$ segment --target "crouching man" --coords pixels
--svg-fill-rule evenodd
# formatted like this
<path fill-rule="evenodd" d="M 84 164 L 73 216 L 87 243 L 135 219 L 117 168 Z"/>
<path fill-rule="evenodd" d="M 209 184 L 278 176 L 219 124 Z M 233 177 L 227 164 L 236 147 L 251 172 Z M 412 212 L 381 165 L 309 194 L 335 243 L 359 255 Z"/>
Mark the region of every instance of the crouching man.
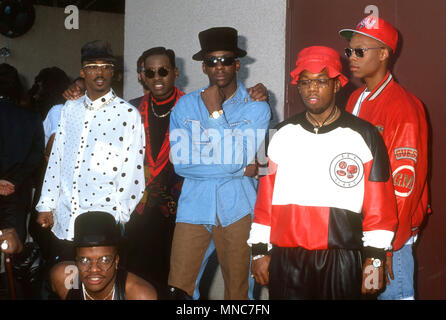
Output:
<path fill-rule="evenodd" d="M 141 278 L 119 267 L 119 258 L 118 249 L 121 239 L 119 227 L 111 214 L 104 212 L 88 212 L 80 215 L 76 218 L 74 228 L 74 244 L 76 251 L 76 260 L 75 265 L 69 262 L 63 262 L 56 265 L 51 271 L 51 282 L 52 290 L 63 300 L 157 300 L 157 294 L 153 286 Z"/>

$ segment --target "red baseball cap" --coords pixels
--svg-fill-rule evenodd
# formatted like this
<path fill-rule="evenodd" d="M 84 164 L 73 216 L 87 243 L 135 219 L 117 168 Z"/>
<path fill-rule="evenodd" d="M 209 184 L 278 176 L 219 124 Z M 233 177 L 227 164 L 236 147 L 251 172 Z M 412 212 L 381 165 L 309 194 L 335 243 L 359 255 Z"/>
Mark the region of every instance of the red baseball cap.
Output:
<path fill-rule="evenodd" d="M 380 18 L 373 15 L 369 15 L 363 19 L 358 24 L 355 29 L 343 29 L 339 31 L 340 35 L 348 40 L 350 40 L 355 32 L 372 38 L 381 42 L 388 46 L 394 51 L 396 50 L 398 39 L 398 34 L 395 28 L 391 24 Z"/>
<path fill-rule="evenodd" d="M 291 84 L 296 84 L 299 79 L 299 76 L 302 71 L 306 70 L 314 74 L 319 73 L 323 70 L 326 69 L 330 78 L 334 78 L 338 77 L 342 86 L 348 83 L 347 77 L 342 74 L 342 66 L 338 52 L 331 48 L 323 46 L 312 46 L 303 49 L 298 54 L 296 64 L 296 68 L 290 73 L 292 78 Z"/>

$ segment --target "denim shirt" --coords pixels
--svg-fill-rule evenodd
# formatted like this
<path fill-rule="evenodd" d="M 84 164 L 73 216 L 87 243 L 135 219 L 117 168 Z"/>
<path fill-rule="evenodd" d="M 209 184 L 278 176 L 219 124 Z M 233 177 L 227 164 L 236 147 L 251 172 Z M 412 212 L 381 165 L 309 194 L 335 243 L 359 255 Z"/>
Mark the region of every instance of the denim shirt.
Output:
<path fill-rule="evenodd" d="M 185 177 L 179 201 L 176 221 L 185 223 L 209 225 L 218 225 L 217 216 L 223 228 L 253 212 L 256 198 L 257 180 L 243 175 L 245 167 L 253 161 L 258 150 L 264 140 L 271 116 L 269 105 L 265 102 L 250 101 L 246 88 L 239 82 L 236 94 L 223 103 L 223 114 L 217 119 L 212 119 L 201 97 L 201 89 L 183 96 L 177 103 L 171 114 L 170 121 L 170 128 L 171 160 L 177 174 Z"/>

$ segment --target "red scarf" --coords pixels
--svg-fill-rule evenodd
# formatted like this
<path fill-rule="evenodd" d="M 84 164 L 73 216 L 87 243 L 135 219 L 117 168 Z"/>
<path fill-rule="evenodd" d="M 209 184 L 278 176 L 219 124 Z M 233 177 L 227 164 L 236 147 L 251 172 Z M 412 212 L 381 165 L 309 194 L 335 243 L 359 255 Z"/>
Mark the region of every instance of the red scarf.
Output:
<path fill-rule="evenodd" d="M 141 115 L 144 125 L 146 140 L 145 161 L 144 165 L 145 169 L 146 187 L 159 175 L 169 160 L 170 147 L 169 134 L 169 128 L 167 129 L 162 146 L 158 154 L 157 159 L 153 159 L 151 149 L 149 132 L 150 132 L 148 119 L 149 99 L 152 99 L 152 103 L 156 103 L 158 105 L 163 105 L 174 100 L 174 107 L 180 97 L 184 95 L 178 88 L 174 87 L 174 92 L 171 97 L 166 100 L 160 102 L 155 100 L 150 93 L 146 94 L 143 98 L 138 109 Z M 143 198 L 136 208 L 137 212 L 141 214 L 147 201 L 147 192 L 145 192 Z"/>

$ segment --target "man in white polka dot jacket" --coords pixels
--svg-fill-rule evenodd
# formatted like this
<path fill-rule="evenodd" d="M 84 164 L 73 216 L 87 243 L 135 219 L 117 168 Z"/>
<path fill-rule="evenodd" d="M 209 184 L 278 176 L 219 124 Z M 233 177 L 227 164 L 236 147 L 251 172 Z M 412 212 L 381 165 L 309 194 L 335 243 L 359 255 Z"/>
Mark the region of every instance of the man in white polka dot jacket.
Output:
<path fill-rule="evenodd" d="M 143 164 L 145 145 L 144 129 L 138 110 L 120 98 L 116 96 L 111 87 L 114 59 L 110 46 L 107 42 L 97 40 L 83 45 L 81 52 L 82 67 L 79 74 L 85 80 L 86 94 L 77 100 L 67 101 L 62 110 L 61 117 L 45 176 L 40 199 L 36 208 L 39 213 L 37 221 L 43 228 L 50 228 L 55 236 L 51 244 L 53 255 L 60 261 L 74 259 L 75 252 L 72 243 L 74 232 L 74 221 L 79 214 L 90 211 L 105 211 L 114 215 L 117 223 L 125 224 L 144 193 L 144 168 Z"/>

